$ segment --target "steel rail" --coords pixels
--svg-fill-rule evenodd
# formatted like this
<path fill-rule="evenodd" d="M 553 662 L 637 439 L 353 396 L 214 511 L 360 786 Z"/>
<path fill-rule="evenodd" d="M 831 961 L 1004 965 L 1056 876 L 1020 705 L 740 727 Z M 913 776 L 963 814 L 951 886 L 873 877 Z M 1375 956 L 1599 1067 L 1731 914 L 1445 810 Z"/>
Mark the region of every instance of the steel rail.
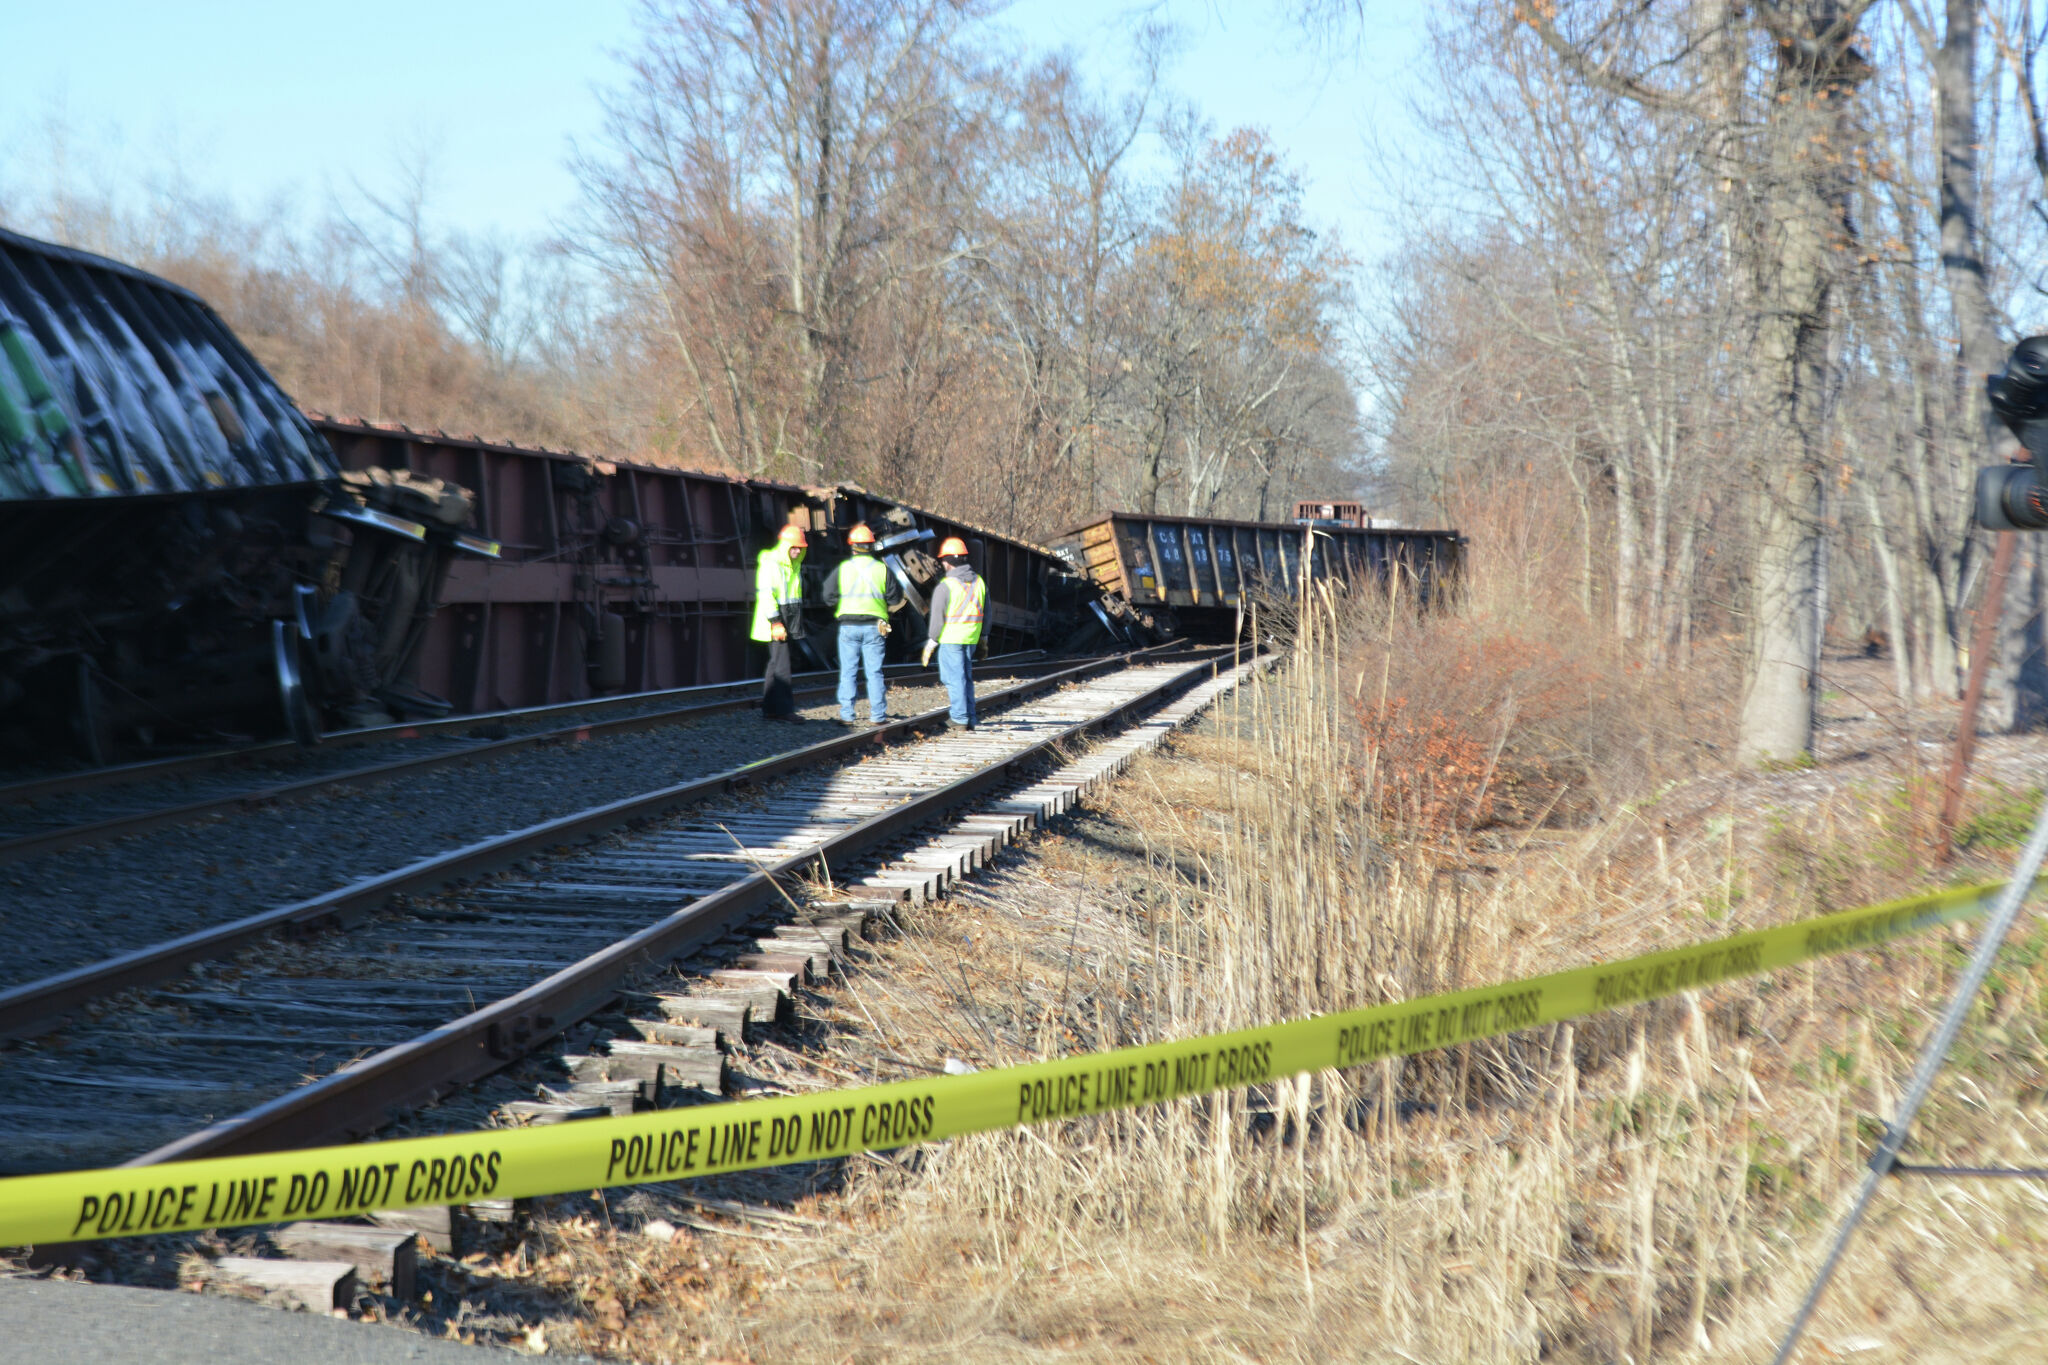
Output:
<path fill-rule="evenodd" d="M 335 731 L 322 736 L 321 747 L 343 747 L 400 741 L 494 724 L 543 719 L 562 714 L 599 713 L 666 700 L 733 692 L 751 698 L 759 693 L 761 679 L 752 678 L 514 708 Z M 0 784 L 0 805 L 18 804 L 48 797 L 169 777 L 183 776 L 308 752 L 295 741 L 283 739 L 47 776 Z M 980 666 L 992 676 L 1047 654 L 1042 649 L 991 657 Z M 911 662 L 885 666 L 884 673 L 891 681 L 904 682 L 933 672 Z M 836 670 L 819 670 L 796 674 L 791 681 L 820 689 L 826 679 L 836 679 Z"/>
<path fill-rule="evenodd" d="M 1019 772 L 1075 741 L 1157 707 L 1212 674 L 1234 651 L 1220 650 L 1201 663 L 1192 662 L 1146 691 L 944 786 L 832 835 L 811 848 L 686 903 L 647 927 L 513 994 L 409 1040 L 348 1064 L 332 1074 L 123 1163 L 131 1166 L 286 1148 L 368 1136 L 389 1122 L 392 1110 L 433 1100 L 509 1064 L 615 1000 L 623 981 L 638 972 L 696 949 L 752 918 L 765 905 L 783 900 L 783 884 L 821 866 L 842 868 L 869 851 L 1015 780 Z M 1112 671 L 1096 666 L 1074 673 Z M 1044 682 L 1011 691 L 1039 690 Z"/>
<path fill-rule="evenodd" d="M 565 726 L 488 740 L 456 749 L 401 758 L 337 772 L 135 812 L 0 839 L 0 864 L 130 835 L 326 791 L 369 787 L 418 773 L 480 761 L 559 742 L 582 742 L 593 738 L 640 732 L 703 716 L 750 709 L 758 703 L 754 690 L 740 696 L 609 719 L 579 721 Z M 995 676 L 1015 676 L 1061 667 L 1061 661 L 1038 664 L 1018 664 L 1000 668 Z M 835 686 L 817 685 L 795 692 L 797 698 L 813 699 L 835 695 Z M 897 678 L 900 684 L 928 684 L 939 675 L 927 669 Z M 466 718 L 472 726 L 483 717 Z M 759 679 L 747 684 L 757 691 Z"/>
<path fill-rule="evenodd" d="M 395 895 L 419 892 L 501 870 L 536 850 L 594 837 L 708 798 L 830 761 L 947 722 L 947 708 L 939 707 L 920 715 L 828 739 L 820 743 L 704 777 L 614 801 L 473 843 L 309 898 L 162 941 L 0 991 L 0 1040 L 29 1037 L 49 1030 L 71 1012 L 107 994 L 168 979 L 197 962 L 224 957 L 273 934 L 307 932 L 350 924 L 374 912 Z M 993 714 L 1065 686 L 1151 658 L 1156 649 L 1102 657 L 979 698 L 980 708 Z M 1190 660 L 1223 656 L 1224 651 L 1189 652 Z"/>

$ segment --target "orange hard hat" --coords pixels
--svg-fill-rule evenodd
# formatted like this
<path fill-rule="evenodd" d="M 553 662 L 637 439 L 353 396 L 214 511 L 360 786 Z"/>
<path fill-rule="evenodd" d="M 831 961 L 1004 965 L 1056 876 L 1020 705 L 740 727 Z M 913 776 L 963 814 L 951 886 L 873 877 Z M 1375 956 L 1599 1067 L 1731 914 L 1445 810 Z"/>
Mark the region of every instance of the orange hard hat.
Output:
<path fill-rule="evenodd" d="M 849 545 L 871 545 L 875 543 L 875 537 L 871 529 L 866 524 L 862 523 L 852 527 L 848 534 L 847 539 Z"/>
<path fill-rule="evenodd" d="M 948 537 L 942 542 L 938 553 L 940 558 L 956 557 L 964 557 L 968 556 L 968 550 L 963 540 L 958 537 Z"/>
<path fill-rule="evenodd" d="M 778 536 L 778 542 L 783 545 L 803 547 L 808 545 L 807 535 L 803 528 L 793 524 L 786 524 L 781 529 Z"/>

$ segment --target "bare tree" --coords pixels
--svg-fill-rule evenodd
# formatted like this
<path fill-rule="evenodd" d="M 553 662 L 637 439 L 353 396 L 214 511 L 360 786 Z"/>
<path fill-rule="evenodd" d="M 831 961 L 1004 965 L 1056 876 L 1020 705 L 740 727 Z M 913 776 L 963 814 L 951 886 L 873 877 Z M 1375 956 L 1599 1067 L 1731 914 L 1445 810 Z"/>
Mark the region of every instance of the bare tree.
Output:
<path fill-rule="evenodd" d="M 1575 79 L 1649 108 L 1672 112 L 1713 132 L 1724 191 L 1722 232 L 1746 288 L 1750 355 L 1744 378 L 1762 449 L 1754 470 L 1748 672 L 1738 750 L 1750 759 L 1788 758 L 1811 749 L 1820 583 L 1825 412 L 1839 288 L 1855 237 L 1849 206 L 1861 137 L 1856 96 L 1871 68 L 1857 41 L 1872 0 L 1822 0 L 1744 7 L 1713 0 L 1706 3 L 1617 7 L 1601 3 L 1556 8 L 1517 1 L 1513 12 Z"/>

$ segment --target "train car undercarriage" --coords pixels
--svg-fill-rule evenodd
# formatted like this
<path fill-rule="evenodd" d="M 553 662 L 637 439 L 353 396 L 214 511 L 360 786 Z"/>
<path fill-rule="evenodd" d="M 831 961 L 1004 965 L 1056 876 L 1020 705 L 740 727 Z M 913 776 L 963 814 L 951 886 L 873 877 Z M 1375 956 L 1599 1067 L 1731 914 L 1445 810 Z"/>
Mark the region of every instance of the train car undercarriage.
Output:
<path fill-rule="evenodd" d="M 309 745 L 327 728 L 445 712 L 448 705 L 408 687 L 403 676 L 437 606 L 435 595 L 451 559 L 468 551 L 460 528 L 471 512 L 467 493 L 432 480 L 352 475 L 334 481 L 132 499 L 0 505 L 0 742 L 16 752 L 66 748 L 95 763 L 164 743 L 287 733 Z"/>

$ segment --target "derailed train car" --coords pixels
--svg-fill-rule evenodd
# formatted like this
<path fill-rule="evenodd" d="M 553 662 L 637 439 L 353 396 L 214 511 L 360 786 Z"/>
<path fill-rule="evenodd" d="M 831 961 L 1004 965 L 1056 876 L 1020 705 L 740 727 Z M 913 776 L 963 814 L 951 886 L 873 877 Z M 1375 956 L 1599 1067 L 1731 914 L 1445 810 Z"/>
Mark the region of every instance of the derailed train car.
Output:
<path fill-rule="evenodd" d="M 931 553 L 945 536 L 961 535 L 990 587 L 988 646 L 993 652 L 1061 646 L 1091 617 L 1085 607 L 1100 591 L 1053 552 L 849 485 L 809 487 L 511 445 L 474 436 L 314 415 L 313 424 L 346 466 L 403 469 L 473 491 L 477 534 L 498 544 L 498 560 L 452 564 L 439 590 L 441 609 L 426 630 L 416 667 L 416 689 L 466 711 L 544 704 L 603 694 L 728 681 L 758 675 L 760 659 L 748 640 L 756 556 L 791 521 L 804 526 L 812 542 L 805 569 L 808 630 L 798 646 L 802 667 L 833 667 L 835 634 L 822 603 L 823 578 L 845 557 L 845 534 L 859 521 L 870 525 L 909 602 L 909 618 L 891 638 L 891 658 L 914 658 L 927 594 L 941 572 Z"/>
<path fill-rule="evenodd" d="M 434 611 L 434 592 L 452 556 L 488 548 L 461 535 L 471 509 L 462 490 L 401 475 L 345 474 L 329 446 L 216 314 L 190 291 L 112 260 L 0 231 L 0 736 L 44 748 L 55 731 L 93 760 L 106 759 L 120 738 L 289 732 L 310 742 L 324 721 L 379 714 L 402 699 L 394 692 Z"/>
<path fill-rule="evenodd" d="M 1050 552 L 848 486 L 813 488 L 649 466 L 303 414 L 208 305 L 185 289 L 113 260 L 0 231 L 0 748 L 71 747 L 95 761 L 169 740 L 287 733 L 311 743 L 325 727 L 745 678 L 760 671 L 748 637 L 755 553 L 793 520 L 814 534 L 806 581 L 814 608 L 804 651 L 816 667 L 837 662 L 820 589 L 855 520 L 873 523 L 913 610 L 893 652 L 909 658 L 937 567 L 931 542 L 960 534 L 991 585 L 989 648 L 1055 647 L 1071 634 L 1096 588 Z"/>
<path fill-rule="evenodd" d="M 1292 596 L 1308 581 L 1370 582 L 1399 590 L 1425 608 L 1443 603 L 1455 588 L 1462 567 L 1464 539 L 1457 531 L 1344 526 L 1335 516 L 1288 524 L 1112 512 L 1062 534 L 1055 548 L 1129 614 L 1123 625 L 1157 635 L 1182 633 L 1225 639 L 1242 627 L 1243 611 L 1259 594 Z"/>

